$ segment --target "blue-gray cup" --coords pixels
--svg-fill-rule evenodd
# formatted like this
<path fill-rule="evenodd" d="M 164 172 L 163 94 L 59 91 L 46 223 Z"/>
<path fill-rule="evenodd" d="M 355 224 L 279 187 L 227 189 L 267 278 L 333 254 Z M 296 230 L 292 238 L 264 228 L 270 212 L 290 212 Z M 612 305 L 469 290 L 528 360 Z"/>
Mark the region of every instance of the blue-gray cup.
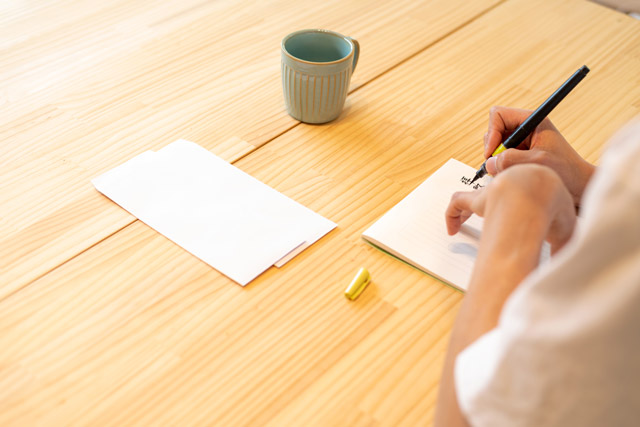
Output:
<path fill-rule="evenodd" d="M 335 119 L 340 115 L 347 95 L 351 76 L 357 64 L 359 55 L 359 43 L 354 39 L 329 30 L 307 29 L 288 34 L 281 42 L 281 63 L 283 92 L 287 112 L 295 119 L 308 123 L 325 123 Z"/>

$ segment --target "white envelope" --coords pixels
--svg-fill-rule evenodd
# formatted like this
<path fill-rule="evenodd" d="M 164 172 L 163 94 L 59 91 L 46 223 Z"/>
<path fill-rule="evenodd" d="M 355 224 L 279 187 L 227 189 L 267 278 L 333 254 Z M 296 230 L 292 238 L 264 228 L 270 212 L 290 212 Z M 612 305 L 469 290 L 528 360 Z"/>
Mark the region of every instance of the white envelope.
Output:
<path fill-rule="evenodd" d="M 92 180 L 95 188 L 151 227 L 230 278 L 243 286 L 289 254 L 279 266 L 334 228 L 335 224 L 245 173 L 196 144 L 185 140 L 179 140 L 155 152 L 145 152 Z"/>

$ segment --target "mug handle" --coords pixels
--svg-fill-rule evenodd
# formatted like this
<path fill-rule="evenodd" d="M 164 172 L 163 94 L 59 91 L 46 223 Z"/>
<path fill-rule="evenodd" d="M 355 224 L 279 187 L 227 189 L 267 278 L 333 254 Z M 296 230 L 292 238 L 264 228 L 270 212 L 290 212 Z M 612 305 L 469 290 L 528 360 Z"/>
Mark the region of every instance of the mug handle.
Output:
<path fill-rule="evenodd" d="M 359 58 L 360 48 L 359 42 L 355 39 L 351 37 L 345 37 L 353 43 L 354 47 L 354 54 L 352 66 L 352 73 L 354 72 Z"/>

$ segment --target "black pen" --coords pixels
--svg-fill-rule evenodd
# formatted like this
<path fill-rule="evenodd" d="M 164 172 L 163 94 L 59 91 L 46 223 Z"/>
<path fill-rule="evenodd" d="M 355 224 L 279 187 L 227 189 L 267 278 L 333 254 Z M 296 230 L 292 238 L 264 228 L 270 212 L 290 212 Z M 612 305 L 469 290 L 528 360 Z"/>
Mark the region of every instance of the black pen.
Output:
<path fill-rule="evenodd" d="M 526 138 L 558 104 L 586 75 L 590 70 L 585 64 L 566 81 L 543 103 L 501 144 L 496 149 L 492 154 L 492 157 L 497 155 L 503 151 L 510 148 L 515 148 L 521 144 Z M 472 183 L 487 174 L 486 165 L 486 160 L 476 174 L 471 182 Z"/>

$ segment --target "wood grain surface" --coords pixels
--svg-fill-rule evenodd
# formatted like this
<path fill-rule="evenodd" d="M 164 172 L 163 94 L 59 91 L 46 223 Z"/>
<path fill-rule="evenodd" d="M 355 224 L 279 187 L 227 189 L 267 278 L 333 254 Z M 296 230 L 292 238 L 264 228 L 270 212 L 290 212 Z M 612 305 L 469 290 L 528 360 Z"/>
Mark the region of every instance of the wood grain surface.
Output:
<path fill-rule="evenodd" d="M 596 4 L 575 0 L 508 0 L 496 6 L 447 2 L 384 4 L 367 8 L 368 2 L 310 4 L 297 15 L 282 2 L 266 2 L 279 12 L 241 3 L 170 2 L 160 11 L 145 2 L 114 3 L 100 11 L 87 6 L 74 8 L 73 22 L 94 19 L 94 25 L 137 35 L 140 49 L 112 41 L 87 43 L 97 54 L 74 90 L 71 79 L 63 89 L 50 88 L 17 104 L 18 113 L 0 131 L 11 133 L 0 148 L 15 159 L 2 168 L 0 256 L 13 260 L 2 272 L 5 291 L 0 301 L 0 425 L 233 425 L 410 426 L 431 424 L 441 368 L 448 337 L 462 294 L 363 243 L 360 233 L 452 156 L 476 167 L 482 162 L 481 142 L 491 105 L 499 104 L 533 109 L 583 63 L 593 71 L 550 116 L 581 155 L 596 163 L 609 136 L 640 111 L 640 23 Z M 281 269 L 272 268 L 243 289 L 162 236 L 91 192 L 86 180 L 144 150 L 160 148 L 178 137 L 191 139 L 233 161 L 238 167 L 338 224 L 334 230 Z M 296 124 L 284 116 L 277 79 L 277 48 L 236 69 L 273 82 L 250 95 L 236 88 L 242 77 L 207 78 L 195 57 L 217 47 L 209 22 L 220 10 L 228 32 L 236 18 L 265 50 L 293 25 L 311 26 L 312 17 L 359 38 L 364 50 L 344 112 L 338 120 L 322 126 Z M 17 28 L 42 19 L 41 34 L 60 34 L 40 41 L 74 52 L 81 48 L 81 29 L 64 32 L 46 19 L 56 5 L 78 6 L 72 2 L 47 2 L 16 19 L 8 50 L 22 43 Z M 107 65 L 138 70 L 129 77 L 91 92 L 91 68 L 100 64 L 98 75 L 110 76 Z M 372 273 L 372 282 L 356 302 L 347 301 L 341 293 L 361 265 Z M 173 100 L 169 86 L 198 84 L 207 89 L 186 89 Z M 381 65 L 371 56 L 378 45 L 380 59 L 404 43 L 408 44 Z M 435 16 L 447 23 L 436 36 L 426 23 Z M 66 111 L 54 101 L 67 95 L 79 104 Z M 139 29 L 159 19 L 162 34 L 148 34 Z M 201 76 L 192 81 L 179 71 L 183 67 Z M 7 177 L 22 185 L 22 192 L 7 184 Z M 401 27 L 410 35 L 391 41 Z M 214 94 L 226 86 L 226 103 Z M 201 50 L 184 46 L 194 38 Z M 19 253 L 23 240 L 33 249 Z M 252 39 L 244 33 L 233 44 Z M 28 191 L 27 183 L 46 187 Z M 6 57 L 0 68 L 10 74 Z M 65 131 L 68 120 L 79 126 Z M 48 51 L 34 42 L 30 49 Z"/>
<path fill-rule="evenodd" d="M 102 2 L 69 0 L 24 3 L 8 2 L 0 7 L 0 154 L 0 297 L 9 294 L 135 220 L 93 189 L 90 179 L 146 150 L 156 150 L 179 138 L 189 139 L 217 153 L 230 141 L 238 143 L 235 155 L 227 158 L 230 162 L 256 148 L 299 123 L 285 113 L 280 80 L 280 41 L 287 33 L 303 28 L 329 28 L 357 38 L 363 47 L 360 63 L 352 82 L 352 89 L 363 85 L 477 17 L 500 0 L 370 1 L 259 1 L 147 0 Z"/>

